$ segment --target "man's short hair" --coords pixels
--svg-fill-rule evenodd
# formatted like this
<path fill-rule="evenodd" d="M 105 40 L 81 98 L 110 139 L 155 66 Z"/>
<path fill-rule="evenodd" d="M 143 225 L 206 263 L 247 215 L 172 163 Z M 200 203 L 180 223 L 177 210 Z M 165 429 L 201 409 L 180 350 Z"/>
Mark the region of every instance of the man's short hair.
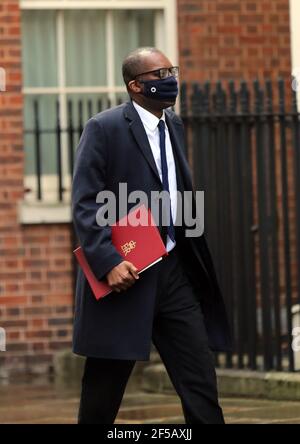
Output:
<path fill-rule="evenodd" d="M 134 79 L 137 75 L 141 73 L 141 66 L 143 59 L 145 55 L 157 53 L 161 53 L 161 51 L 156 48 L 152 47 L 141 47 L 129 53 L 123 62 L 122 67 L 122 72 L 124 81 L 127 87 L 130 81 Z"/>

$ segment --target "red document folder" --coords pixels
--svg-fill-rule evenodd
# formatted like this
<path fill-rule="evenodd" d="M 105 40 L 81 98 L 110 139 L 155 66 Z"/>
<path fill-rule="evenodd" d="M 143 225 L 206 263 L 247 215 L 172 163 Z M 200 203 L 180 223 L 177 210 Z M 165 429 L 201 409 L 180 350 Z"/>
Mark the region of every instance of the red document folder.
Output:
<path fill-rule="evenodd" d="M 165 256 L 168 254 L 157 227 L 155 223 L 150 210 L 142 205 L 127 215 L 111 226 L 112 232 L 112 242 L 119 253 L 123 256 L 125 260 L 133 263 L 140 273 L 161 260 Z M 96 278 L 87 261 L 81 246 L 73 251 L 82 269 L 97 300 L 112 292 L 111 288 L 105 280 L 100 281 Z M 143 221 L 141 225 L 136 225 L 137 220 Z M 134 221 L 136 226 L 133 226 Z"/>

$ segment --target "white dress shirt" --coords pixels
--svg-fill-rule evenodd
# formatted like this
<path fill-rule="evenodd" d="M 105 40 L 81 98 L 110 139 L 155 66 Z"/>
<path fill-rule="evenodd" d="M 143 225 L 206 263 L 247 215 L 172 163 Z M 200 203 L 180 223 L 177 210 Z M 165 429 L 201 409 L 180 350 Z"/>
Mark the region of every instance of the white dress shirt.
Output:
<path fill-rule="evenodd" d="M 158 127 L 159 121 L 163 119 L 165 123 L 166 145 L 166 153 L 168 169 L 168 177 L 170 194 L 171 204 L 171 208 L 173 223 L 175 223 L 177 211 L 177 189 L 176 170 L 172 146 L 169 132 L 165 118 L 165 112 L 164 110 L 161 119 L 157 118 L 156 116 L 139 105 L 136 102 L 132 101 L 133 105 L 138 113 L 140 117 L 146 132 L 152 152 L 161 181 L 162 183 L 162 170 L 161 166 L 160 143 L 159 131 Z M 166 248 L 168 252 L 172 250 L 176 244 L 167 235 L 167 243 Z"/>

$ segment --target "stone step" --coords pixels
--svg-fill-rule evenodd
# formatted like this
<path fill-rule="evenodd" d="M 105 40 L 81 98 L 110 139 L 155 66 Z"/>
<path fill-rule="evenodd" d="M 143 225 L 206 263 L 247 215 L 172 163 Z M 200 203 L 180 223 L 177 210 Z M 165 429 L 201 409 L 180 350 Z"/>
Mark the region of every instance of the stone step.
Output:
<path fill-rule="evenodd" d="M 85 358 L 74 354 L 69 350 L 64 350 L 57 352 L 54 358 L 54 367 L 55 383 L 59 386 L 79 386 L 80 384 L 84 368 Z M 151 352 L 149 361 L 137 361 L 135 365 L 128 384 L 130 389 L 134 388 L 134 387 L 138 389 L 141 384 L 144 370 L 150 365 L 154 365 L 161 362 L 159 354 L 153 346 Z"/>
<path fill-rule="evenodd" d="M 240 397 L 261 398 L 273 400 L 289 400 L 296 401 L 300 400 L 300 373 L 274 372 L 258 372 L 242 370 L 235 370 L 217 369 L 218 384 L 220 397 Z M 164 393 L 174 393 L 174 389 L 164 366 L 161 362 L 146 367 L 143 371 L 141 388 L 147 392 Z"/>
<path fill-rule="evenodd" d="M 169 377 L 163 364 L 159 363 L 157 364 L 150 365 L 145 368 L 143 372 L 142 383 L 141 389 L 149 392 L 162 393 L 174 393 L 174 389 Z"/>

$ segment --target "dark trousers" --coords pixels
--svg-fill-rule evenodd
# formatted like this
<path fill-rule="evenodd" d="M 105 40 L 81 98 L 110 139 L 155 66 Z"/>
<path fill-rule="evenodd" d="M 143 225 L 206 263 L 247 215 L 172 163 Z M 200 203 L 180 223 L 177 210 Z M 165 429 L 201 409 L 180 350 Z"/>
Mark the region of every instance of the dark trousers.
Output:
<path fill-rule="evenodd" d="M 159 353 L 174 387 L 180 398 L 186 424 L 224 424 L 223 414 L 218 402 L 217 387 L 213 356 L 208 346 L 208 342 L 200 306 L 181 264 L 176 248 L 159 264 L 159 276 L 156 297 L 156 305 L 153 326 L 152 340 Z M 118 413 L 127 383 L 135 363 L 131 360 L 119 360 L 87 358 L 82 383 L 82 388 L 78 424 L 113 424 Z"/>

